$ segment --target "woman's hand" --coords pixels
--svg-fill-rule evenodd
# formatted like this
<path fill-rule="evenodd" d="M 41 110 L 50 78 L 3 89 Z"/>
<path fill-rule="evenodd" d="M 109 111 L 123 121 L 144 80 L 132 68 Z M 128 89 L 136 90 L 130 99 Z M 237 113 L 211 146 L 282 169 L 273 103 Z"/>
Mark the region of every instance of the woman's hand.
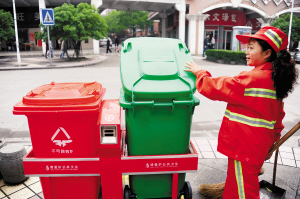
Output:
<path fill-rule="evenodd" d="M 185 69 L 185 71 L 190 72 L 192 72 L 194 74 L 200 70 L 202 69 L 197 65 L 197 64 L 192 61 L 189 63 L 187 62 L 185 66 L 187 69 Z"/>

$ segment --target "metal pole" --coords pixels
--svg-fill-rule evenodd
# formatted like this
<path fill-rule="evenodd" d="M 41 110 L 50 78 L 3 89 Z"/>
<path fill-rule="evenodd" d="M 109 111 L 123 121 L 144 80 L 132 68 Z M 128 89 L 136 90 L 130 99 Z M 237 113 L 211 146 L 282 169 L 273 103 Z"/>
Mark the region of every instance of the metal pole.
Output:
<path fill-rule="evenodd" d="M 12 0 L 13 6 L 14 17 L 15 33 L 16 42 L 17 54 L 18 65 L 20 66 L 21 64 L 21 59 L 19 50 L 19 46 L 18 33 L 17 23 L 16 16 L 15 0 Z"/>
<path fill-rule="evenodd" d="M 51 52 L 52 44 L 50 48 L 50 37 L 49 30 L 49 26 L 47 26 L 48 41 L 48 43 L 49 51 L 48 49 L 50 61 L 50 66 L 52 66 L 52 61 L 51 56 L 52 54 Z"/>
<path fill-rule="evenodd" d="M 292 0 L 292 9 L 290 17 L 289 32 L 288 39 L 288 43 L 287 50 L 289 53 L 290 40 L 291 30 L 292 22 L 293 14 L 294 0 Z"/>

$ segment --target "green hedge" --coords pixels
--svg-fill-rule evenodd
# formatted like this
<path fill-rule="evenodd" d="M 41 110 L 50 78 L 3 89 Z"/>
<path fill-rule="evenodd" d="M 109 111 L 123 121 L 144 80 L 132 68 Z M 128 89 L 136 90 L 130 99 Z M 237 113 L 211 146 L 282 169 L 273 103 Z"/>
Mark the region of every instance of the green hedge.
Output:
<path fill-rule="evenodd" d="M 207 59 L 213 61 L 223 60 L 225 64 L 226 63 L 230 63 L 232 61 L 236 62 L 234 63 L 246 64 L 246 55 L 244 51 L 240 51 L 224 50 L 212 49 L 208 49 L 210 50 L 206 50 L 205 53 L 207 55 Z"/>

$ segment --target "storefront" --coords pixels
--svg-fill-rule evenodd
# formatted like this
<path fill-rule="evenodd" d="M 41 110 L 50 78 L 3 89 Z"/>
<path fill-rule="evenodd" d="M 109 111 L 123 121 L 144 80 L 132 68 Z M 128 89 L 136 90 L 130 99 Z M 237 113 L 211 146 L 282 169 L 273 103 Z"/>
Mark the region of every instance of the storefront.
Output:
<path fill-rule="evenodd" d="M 204 37 L 206 37 L 206 35 L 210 35 L 210 40 L 213 35 L 215 39 L 215 46 L 214 44 L 215 49 L 224 49 L 231 50 L 232 48 L 231 44 L 232 42 L 233 36 L 232 31 L 233 31 L 232 27 L 237 26 L 251 26 L 253 31 L 252 33 L 254 33 L 258 30 L 260 29 L 261 25 L 255 18 L 246 18 L 246 13 L 242 11 L 237 10 L 219 9 L 215 9 L 204 13 L 210 15 L 206 20 L 204 23 L 205 27 L 204 33 Z"/>
<path fill-rule="evenodd" d="M 18 34 L 19 44 L 20 50 L 24 51 L 27 50 L 41 50 L 41 47 L 38 47 L 38 42 L 35 37 L 35 33 L 40 32 L 40 28 L 39 27 L 40 21 L 39 8 L 37 7 L 17 7 L 16 12 L 16 16 L 18 27 Z M 2 40 L 1 43 L 1 50 L 4 51 L 4 50 L 9 51 L 15 51 L 16 49 L 16 42 L 15 38 L 13 38 L 7 41 Z M 13 13 L 13 9 L 9 7 L 9 8 L 5 7 L 7 8 L 0 8 L 6 11 Z"/>

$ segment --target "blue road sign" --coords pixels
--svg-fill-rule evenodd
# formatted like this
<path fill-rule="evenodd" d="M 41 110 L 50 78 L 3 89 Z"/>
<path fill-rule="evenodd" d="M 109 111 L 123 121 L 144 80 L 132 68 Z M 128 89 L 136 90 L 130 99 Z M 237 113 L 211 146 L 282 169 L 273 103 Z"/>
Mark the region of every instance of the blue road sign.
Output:
<path fill-rule="evenodd" d="M 51 26 L 55 25 L 54 14 L 54 10 L 52 9 L 41 9 L 42 17 L 42 24 L 47 26 Z"/>

